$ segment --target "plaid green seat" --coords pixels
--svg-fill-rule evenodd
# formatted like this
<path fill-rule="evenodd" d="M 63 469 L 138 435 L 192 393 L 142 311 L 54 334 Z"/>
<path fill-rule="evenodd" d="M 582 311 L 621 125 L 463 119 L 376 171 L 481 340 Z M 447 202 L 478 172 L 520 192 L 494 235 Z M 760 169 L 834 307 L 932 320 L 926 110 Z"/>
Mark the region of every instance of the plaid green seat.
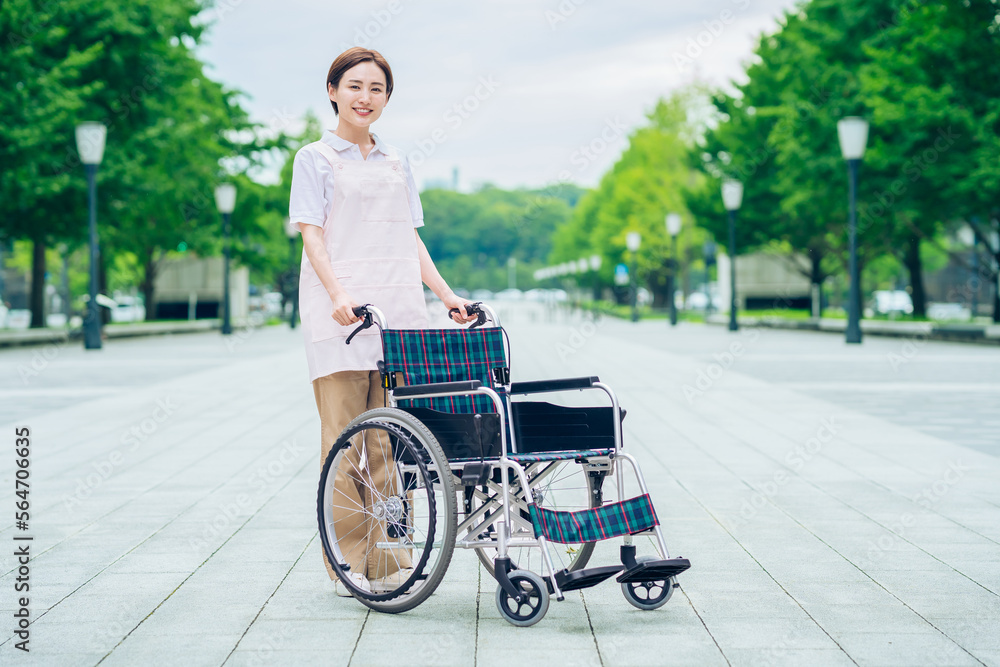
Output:
<path fill-rule="evenodd" d="M 406 329 L 382 331 L 382 338 L 385 368 L 387 373 L 401 373 L 407 386 L 432 383 L 478 380 L 502 394 L 502 387 L 497 387 L 492 370 L 507 367 L 502 328 L 496 327 L 484 327 L 475 329 Z M 424 407 L 451 413 L 495 413 L 495 406 L 488 396 L 467 395 L 425 399 L 400 400 L 399 405 L 405 407 Z"/>
<path fill-rule="evenodd" d="M 645 531 L 659 524 L 654 508 L 648 493 L 622 502 L 605 505 L 600 508 L 573 512 L 561 512 L 538 507 L 533 503 L 528 506 L 536 538 L 543 536 L 554 542 L 569 544 L 597 541 Z"/>

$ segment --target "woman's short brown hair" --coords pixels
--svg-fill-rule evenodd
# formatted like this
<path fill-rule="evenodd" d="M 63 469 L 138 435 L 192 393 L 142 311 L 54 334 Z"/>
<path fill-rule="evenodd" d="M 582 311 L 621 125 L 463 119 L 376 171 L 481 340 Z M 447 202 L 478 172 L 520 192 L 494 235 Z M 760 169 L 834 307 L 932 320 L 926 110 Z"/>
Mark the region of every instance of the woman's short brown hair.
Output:
<path fill-rule="evenodd" d="M 384 73 L 386 77 L 386 102 L 389 98 L 393 90 L 393 79 L 391 69 L 387 61 L 379 52 L 361 47 L 352 47 L 341 54 L 334 60 L 328 72 L 327 79 L 327 84 L 337 88 L 345 72 L 357 65 L 364 62 L 374 62 Z M 330 100 L 335 114 L 339 115 L 337 103 Z"/>

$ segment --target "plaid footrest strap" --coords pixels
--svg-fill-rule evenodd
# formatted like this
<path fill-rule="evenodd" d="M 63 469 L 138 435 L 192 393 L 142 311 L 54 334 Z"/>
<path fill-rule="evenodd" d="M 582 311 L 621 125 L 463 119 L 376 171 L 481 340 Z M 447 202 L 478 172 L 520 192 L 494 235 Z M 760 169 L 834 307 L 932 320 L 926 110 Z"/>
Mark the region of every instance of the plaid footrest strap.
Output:
<path fill-rule="evenodd" d="M 574 512 L 561 512 L 537 507 L 534 503 L 528 505 L 536 539 L 543 536 L 552 541 L 566 544 L 592 542 L 645 531 L 659 524 L 649 494 L 644 495 L 620 502 L 602 506 L 601 508 Z"/>

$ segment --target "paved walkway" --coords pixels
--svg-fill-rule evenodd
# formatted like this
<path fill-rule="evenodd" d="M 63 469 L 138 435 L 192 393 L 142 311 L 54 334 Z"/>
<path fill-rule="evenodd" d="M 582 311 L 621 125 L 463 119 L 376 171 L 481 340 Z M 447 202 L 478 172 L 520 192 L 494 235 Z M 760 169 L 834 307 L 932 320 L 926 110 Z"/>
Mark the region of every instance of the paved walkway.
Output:
<path fill-rule="evenodd" d="M 9 506 L 0 525 L 0 618 L 0 663 L 35 665 L 381 665 L 508 665 L 523 662 L 570 665 L 1000 665 L 1000 459 L 996 455 L 1000 357 L 995 349 L 926 342 L 907 349 L 905 340 L 871 339 L 850 349 L 835 336 L 751 329 L 735 334 L 713 327 L 581 320 L 508 307 L 514 376 L 520 380 L 594 373 L 615 388 L 627 410 L 626 445 L 642 463 L 672 551 L 694 563 L 674 597 L 661 611 L 641 612 L 628 605 L 613 581 L 553 603 L 544 621 L 529 629 L 514 628 L 501 620 L 493 601 L 495 586 L 471 553 L 459 552 L 434 598 L 398 617 L 371 613 L 354 601 L 334 597 L 321 565 L 315 519 L 318 424 L 298 333 L 280 327 L 250 331 L 225 341 L 218 333 L 119 341 L 94 354 L 71 346 L 0 351 L 0 429 L 10 445 L 0 460 L 5 502 L 12 504 L 14 425 L 32 427 L 30 530 L 16 531 Z M 30 655 L 15 649 L 15 536 L 30 535 Z M 928 430 L 926 416 L 936 397 L 952 406 L 933 419 L 937 426 L 952 411 L 960 428 Z M 615 548 L 602 544 L 592 563 L 614 563 Z M 963 363 L 977 371 L 963 379 Z M 960 404 L 955 395 L 981 397 Z"/>

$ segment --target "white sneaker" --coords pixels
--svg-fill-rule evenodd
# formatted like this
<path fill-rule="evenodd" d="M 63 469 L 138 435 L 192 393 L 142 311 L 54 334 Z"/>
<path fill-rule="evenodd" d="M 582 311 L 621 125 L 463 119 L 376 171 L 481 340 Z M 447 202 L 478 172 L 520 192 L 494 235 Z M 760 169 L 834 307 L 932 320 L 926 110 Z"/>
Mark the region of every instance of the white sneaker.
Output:
<path fill-rule="evenodd" d="M 370 582 L 361 573 L 352 573 L 348 575 L 352 584 L 366 592 L 371 592 L 372 588 Z M 335 592 L 338 597 L 353 597 L 352 591 L 338 579 L 335 583 Z"/>
<path fill-rule="evenodd" d="M 395 573 L 371 582 L 371 590 L 376 593 L 383 593 L 395 590 L 408 580 L 413 573 L 413 568 L 400 569 Z"/>

